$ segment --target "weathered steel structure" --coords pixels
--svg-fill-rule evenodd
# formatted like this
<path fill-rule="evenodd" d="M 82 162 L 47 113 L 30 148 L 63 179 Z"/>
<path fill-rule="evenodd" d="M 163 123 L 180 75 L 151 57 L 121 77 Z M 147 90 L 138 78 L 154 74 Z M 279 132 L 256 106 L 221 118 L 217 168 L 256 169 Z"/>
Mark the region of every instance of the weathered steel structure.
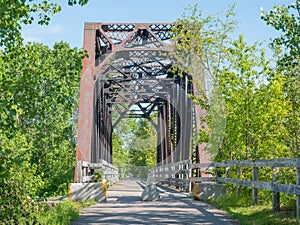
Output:
<path fill-rule="evenodd" d="M 76 162 L 82 161 L 97 163 L 102 159 L 112 164 L 112 133 L 115 126 L 124 118 L 132 117 L 148 119 L 157 130 L 157 165 L 161 166 L 180 161 L 189 159 L 196 163 L 207 162 L 208 156 L 204 151 L 203 146 L 194 144 L 192 136 L 196 133 L 196 128 L 200 126 L 198 119 L 204 110 L 195 105 L 187 95 L 196 93 L 196 88 L 193 82 L 193 74 L 187 74 L 182 77 L 171 71 L 173 60 L 169 53 L 174 51 L 170 43 L 173 23 L 86 23 L 84 30 L 84 48 L 88 53 L 89 57 L 83 60 L 83 69 L 80 87 L 80 99 L 77 149 Z M 113 121 L 112 113 L 118 114 L 118 118 Z M 153 120 L 151 115 L 156 111 L 157 119 Z M 79 178 L 76 166 L 75 181 Z"/>

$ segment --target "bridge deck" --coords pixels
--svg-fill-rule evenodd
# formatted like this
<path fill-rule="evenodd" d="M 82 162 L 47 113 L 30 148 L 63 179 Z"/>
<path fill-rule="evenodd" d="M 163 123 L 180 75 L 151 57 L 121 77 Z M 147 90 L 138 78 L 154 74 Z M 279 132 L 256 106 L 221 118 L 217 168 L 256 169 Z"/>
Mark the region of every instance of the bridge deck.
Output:
<path fill-rule="evenodd" d="M 214 224 L 231 225 L 238 225 L 238 223 L 232 220 L 222 211 L 208 204 L 199 201 L 195 201 L 190 198 L 189 194 L 178 192 L 168 188 L 160 187 L 159 189 L 162 200 L 155 202 L 145 202 L 141 201 L 141 194 L 143 190 L 141 182 L 134 180 L 125 180 L 127 181 L 122 181 L 112 187 L 108 193 L 108 201 L 97 204 L 84 209 L 81 213 L 81 215 L 77 220 L 72 222 L 71 225 L 88 224 L 172 224 L 201 224 L 210 225 Z"/>

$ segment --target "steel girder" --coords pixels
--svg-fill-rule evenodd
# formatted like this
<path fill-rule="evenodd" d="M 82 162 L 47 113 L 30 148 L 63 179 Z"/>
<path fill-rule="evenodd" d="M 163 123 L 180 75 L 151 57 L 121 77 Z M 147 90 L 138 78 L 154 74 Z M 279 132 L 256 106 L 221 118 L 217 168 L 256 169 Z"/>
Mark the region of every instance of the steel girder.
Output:
<path fill-rule="evenodd" d="M 112 134 L 114 127 L 118 125 L 121 119 L 131 117 L 148 119 L 157 130 L 157 165 L 163 165 L 191 158 L 194 162 L 200 162 L 201 153 L 198 145 L 193 144 L 193 134 L 197 125 L 196 119 L 198 110 L 194 106 L 192 100 L 188 97 L 188 93 L 194 93 L 195 88 L 192 82 L 192 76 L 186 75 L 180 77 L 170 71 L 173 61 L 169 53 L 175 50 L 171 47 L 172 23 L 85 23 L 84 36 L 84 47 L 90 57 L 83 60 L 83 69 L 80 87 L 80 98 L 76 162 L 81 160 L 96 163 L 102 159 L 112 163 Z M 112 114 L 113 110 L 120 116 L 116 121 L 112 121 Z M 151 116 L 153 112 L 157 112 L 157 121 L 153 120 Z M 75 172 L 75 182 L 77 179 L 77 166 Z"/>

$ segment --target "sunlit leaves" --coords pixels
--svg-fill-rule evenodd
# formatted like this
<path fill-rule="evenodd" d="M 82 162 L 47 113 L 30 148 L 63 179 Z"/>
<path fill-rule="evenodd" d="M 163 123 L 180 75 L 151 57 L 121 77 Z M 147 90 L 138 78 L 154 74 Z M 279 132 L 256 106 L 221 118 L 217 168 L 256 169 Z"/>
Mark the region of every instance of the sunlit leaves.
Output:
<path fill-rule="evenodd" d="M 289 143 L 295 154 L 299 155 L 300 149 L 300 128 L 300 77 L 300 5 L 300 1 L 296 0 L 294 4 L 276 6 L 269 12 L 262 12 L 262 19 L 269 25 L 281 32 L 280 36 L 273 39 L 271 44 L 275 52 L 274 56 L 277 60 L 277 70 L 282 73 L 285 79 L 284 84 L 284 89 L 285 93 L 292 105 L 287 122 L 290 135 L 289 134 L 290 143 Z"/>
<path fill-rule="evenodd" d="M 68 4 L 72 6 L 73 5 L 79 4 L 80 5 L 84 5 L 88 3 L 88 0 L 68 0 Z"/>
<path fill-rule="evenodd" d="M 124 168 L 125 173 L 129 173 L 134 174 L 145 180 L 148 172 L 148 168 L 152 167 L 156 165 L 157 138 L 157 134 L 155 129 L 148 120 L 144 119 L 139 119 L 130 118 L 121 120 L 121 121 L 115 129 L 113 135 L 113 161 L 115 166 Z"/>
<path fill-rule="evenodd" d="M 189 14 L 184 15 L 182 19 L 178 20 L 174 29 L 176 46 L 179 51 L 178 57 L 182 59 L 189 59 L 188 65 L 200 64 L 197 70 L 190 69 L 184 63 L 180 63 L 181 70 L 193 75 L 194 81 L 204 73 L 209 75 L 210 79 L 206 80 L 206 85 L 197 85 L 201 95 L 193 97 L 195 104 L 199 103 L 207 112 L 207 119 L 200 121 L 208 124 L 207 132 L 201 131 L 199 140 L 208 142 L 207 150 L 215 156 L 215 160 L 222 160 L 235 159 L 239 160 L 248 159 L 262 159 L 276 157 L 293 157 L 292 152 L 289 148 L 288 134 L 286 125 L 291 107 L 291 103 L 286 95 L 285 88 L 286 81 L 284 73 L 277 71 L 265 57 L 265 52 L 258 43 L 249 46 L 241 35 L 235 39 L 230 38 L 229 33 L 234 30 L 235 21 L 231 18 L 234 13 L 232 7 L 228 10 L 224 19 L 211 16 L 204 17 L 202 13 L 198 10 L 197 5 L 189 10 Z M 226 121 L 226 128 L 224 133 L 222 124 L 215 121 Z M 209 86 L 212 90 L 204 91 Z M 197 54 L 198 58 L 192 56 Z"/>
<path fill-rule="evenodd" d="M 52 15 L 61 11 L 61 6 L 49 0 L 38 1 L 34 0 L 14 0 L 10 1 L 0 1 L 0 90 L 0 178 L 0 224 L 33 224 L 37 223 L 32 213 L 38 210 L 39 206 L 35 198 L 66 192 L 66 182 L 71 180 L 74 167 L 74 137 L 72 125 L 76 114 L 74 110 L 77 106 L 77 95 L 81 69 L 81 60 L 87 53 L 69 47 L 67 43 L 59 43 L 54 45 L 53 50 L 46 46 L 33 44 L 23 45 L 23 39 L 21 35 L 21 27 L 25 24 L 30 24 L 34 21 L 41 25 L 48 25 Z M 87 4 L 87 0 L 78 0 L 79 5 Z M 70 0 L 74 6 L 78 2 Z"/>
<path fill-rule="evenodd" d="M 300 1 L 298 0 L 296 2 L 290 5 L 284 5 L 276 6 L 269 12 L 262 12 L 262 18 L 266 23 L 282 33 L 279 37 L 273 39 L 272 45 L 278 52 L 279 48 L 281 50 L 277 53 L 283 53 L 285 58 L 279 61 L 285 66 L 292 65 L 299 65 L 299 56 L 300 42 L 299 44 L 300 36 Z"/>
<path fill-rule="evenodd" d="M 36 1 L 38 0 L 1 0 L 0 3 L 0 46 L 4 46 L 9 49 L 20 45 L 23 41 L 21 34 L 21 29 L 22 25 L 26 24 L 30 24 L 34 21 L 41 25 L 48 25 L 53 15 L 61 11 L 61 7 L 58 3 L 54 3 L 50 0 Z M 81 5 L 85 5 L 89 0 L 68 0 L 69 5 L 74 5 L 78 4 Z"/>
<path fill-rule="evenodd" d="M 35 203 L 34 198 L 38 196 L 43 197 L 54 193 L 59 194 L 66 191 L 66 183 L 73 179 L 73 174 L 75 158 L 73 125 L 74 111 L 77 107 L 77 96 L 81 71 L 81 62 L 85 54 L 82 50 L 70 48 L 68 44 L 62 42 L 54 45 L 53 49 L 42 45 L 30 44 L 15 51 L 1 52 L 0 57 L 2 63 L 0 69 L 0 83 L 1 87 L 0 102 L 0 141 L 0 161 L 5 171 L 0 173 L 0 184 L 3 192 L 1 202 L 6 202 L 7 208 L 2 208 L 6 218 L 14 223 L 22 223 L 21 219 L 24 213 L 29 214 L 35 210 Z"/>
<path fill-rule="evenodd" d="M 47 0 L 41 2 L 37 1 L 13 0 L 11 1 L 2 1 L 1 4 L 0 15 L 1 13 L 0 28 L 0 46 L 5 46 L 9 48 L 22 44 L 23 40 L 21 36 L 21 28 L 22 24 L 32 24 L 36 15 L 38 24 L 49 24 L 50 16 L 53 15 L 61 10 L 60 6 Z"/>

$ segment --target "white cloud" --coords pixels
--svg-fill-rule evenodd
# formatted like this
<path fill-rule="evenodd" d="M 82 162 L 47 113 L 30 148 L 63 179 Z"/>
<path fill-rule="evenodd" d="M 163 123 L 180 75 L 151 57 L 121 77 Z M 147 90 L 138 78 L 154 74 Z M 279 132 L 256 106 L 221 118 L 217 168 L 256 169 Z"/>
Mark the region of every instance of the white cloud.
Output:
<path fill-rule="evenodd" d="M 24 36 L 24 38 L 23 36 L 24 40 L 26 43 L 31 42 L 36 42 L 41 43 L 42 42 L 42 38 L 37 37 L 33 36 Z"/>
<path fill-rule="evenodd" d="M 44 26 L 36 25 L 28 27 L 29 26 L 25 27 L 24 28 L 22 32 L 25 35 L 29 35 L 27 36 L 34 35 L 39 35 L 52 34 L 56 34 L 63 33 L 64 31 L 64 29 L 62 25 L 60 24 L 53 24 L 55 25 Z"/>
<path fill-rule="evenodd" d="M 45 26 L 43 30 L 44 33 L 49 34 L 54 34 L 63 33 L 64 29 L 62 25 L 60 24 L 54 24 L 56 25 Z"/>
<path fill-rule="evenodd" d="M 53 37 L 54 39 L 55 35 L 59 35 L 63 33 L 64 31 L 64 29 L 62 25 L 60 24 L 52 24 L 54 25 L 44 26 L 34 25 L 24 26 L 23 30 L 22 31 L 22 35 L 24 39 L 25 43 L 31 42 L 42 43 L 46 40 L 48 40 L 53 34 L 54 36 Z"/>

